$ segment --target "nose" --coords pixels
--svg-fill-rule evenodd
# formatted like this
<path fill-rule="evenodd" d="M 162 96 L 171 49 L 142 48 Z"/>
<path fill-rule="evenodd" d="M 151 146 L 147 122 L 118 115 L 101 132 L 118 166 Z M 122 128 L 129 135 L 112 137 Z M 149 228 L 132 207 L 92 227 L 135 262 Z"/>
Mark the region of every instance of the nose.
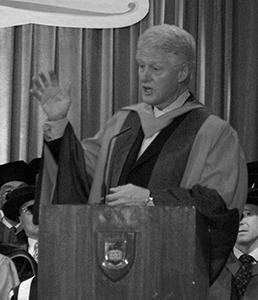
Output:
<path fill-rule="evenodd" d="M 239 226 L 244 224 L 245 222 L 245 217 L 242 213 L 240 221 Z"/>

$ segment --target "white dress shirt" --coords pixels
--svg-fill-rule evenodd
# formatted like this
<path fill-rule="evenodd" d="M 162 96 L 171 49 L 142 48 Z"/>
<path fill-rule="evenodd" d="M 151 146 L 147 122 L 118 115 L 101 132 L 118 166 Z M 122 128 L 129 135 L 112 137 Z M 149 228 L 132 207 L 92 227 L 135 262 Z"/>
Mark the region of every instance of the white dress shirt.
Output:
<path fill-rule="evenodd" d="M 258 248 L 256 248 L 256 249 L 249 253 L 247 254 L 251 256 L 256 260 L 252 263 L 255 264 L 258 262 Z M 236 255 L 237 259 L 239 259 L 241 255 L 245 254 L 237 248 L 235 246 L 233 250 L 235 257 Z"/>

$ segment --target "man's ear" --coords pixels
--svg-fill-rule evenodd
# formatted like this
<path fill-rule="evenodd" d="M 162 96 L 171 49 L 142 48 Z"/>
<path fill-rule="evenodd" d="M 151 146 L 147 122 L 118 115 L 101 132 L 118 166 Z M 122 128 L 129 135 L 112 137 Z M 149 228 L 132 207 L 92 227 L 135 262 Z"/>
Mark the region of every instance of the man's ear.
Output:
<path fill-rule="evenodd" d="M 186 79 L 189 75 L 189 68 L 188 64 L 184 63 L 181 66 L 180 71 L 179 69 L 179 74 L 178 81 L 179 83 L 185 81 Z"/>

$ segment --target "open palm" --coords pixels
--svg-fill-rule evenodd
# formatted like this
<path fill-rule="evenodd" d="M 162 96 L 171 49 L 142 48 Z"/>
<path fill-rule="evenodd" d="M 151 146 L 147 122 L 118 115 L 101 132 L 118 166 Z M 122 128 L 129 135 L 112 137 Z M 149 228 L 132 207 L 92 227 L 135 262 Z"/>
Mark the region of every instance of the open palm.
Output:
<path fill-rule="evenodd" d="M 40 73 L 39 76 L 32 79 L 34 86 L 30 92 L 34 96 L 39 100 L 44 111 L 50 121 L 56 121 L 65 118 L 68 112 L 69 108 L 71 104 L 71 93 L 70 84 L 67 85 L 66 89 L 61 89 L 59 85 L 57 77 L 53 71 L 49 71 L 50 80 L 47 79 L 44 73 Z"/>

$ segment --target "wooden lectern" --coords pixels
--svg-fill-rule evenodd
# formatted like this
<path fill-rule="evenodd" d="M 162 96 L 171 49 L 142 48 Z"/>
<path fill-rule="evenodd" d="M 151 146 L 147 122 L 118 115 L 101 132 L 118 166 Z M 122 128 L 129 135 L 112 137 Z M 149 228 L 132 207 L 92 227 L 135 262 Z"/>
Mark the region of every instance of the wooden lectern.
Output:
<path fill-rule="evenodd" d="M 49 205 L 41 207 L 40 218 L 40 232 L 38 288 L 39 300 L 149 300 L 153 299 L 158 300 L 172 299 L 177 300 L 206 300 L 209 283 L 209 238 L 201 217 L 195 207 L 170 207 L 166 206 L 144 207 L 131 206 L 111 207 L 104 205 Z"/>

